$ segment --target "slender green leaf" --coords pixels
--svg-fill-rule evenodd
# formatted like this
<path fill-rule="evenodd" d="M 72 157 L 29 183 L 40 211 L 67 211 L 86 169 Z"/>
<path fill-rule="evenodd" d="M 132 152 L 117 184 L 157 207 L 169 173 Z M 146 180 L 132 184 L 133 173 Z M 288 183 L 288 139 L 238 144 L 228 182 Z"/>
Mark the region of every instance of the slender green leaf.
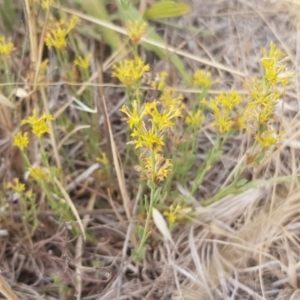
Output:
<path fill-rule="evenodd" d="M 160 198 L 161 189 L 163 189 L 161 187 L 157 189 L 154 194 L 153 200 L 154 204 L 158 202 Z"/>
<path fill-rule="evenodd" d="M 144 12 L 144 18 L 149 20 L 151 19 L 155 19 L 168 18 L 177 17 L 188 13 L 192 11 L 192 8 L 188 5 L 184 3 L 177 3 L 173 1 L 165 1 L 163 2 L 155 3 L 155 4 Z"/>
<path fill-rule="evenodd" d="M 256 163 L 260 163 L 264 158 L 265 157 L 265 153 L 264 152 L 260 153 L 256 158 L 255 161 Z"/>
<path fill-rule="evenodd" d="M 139 239 L 141 240 L 143 238 L 145 229 L 141 226 L 139 224 L 138 228 L 137 233 Z"/>
<path fill-rule="evenodd" d="M 240 180 L 236 183 L 236 187 L 241 187 L 248 183 L 248 180 L 246 179 L 242 179 Z"/>
<path fill-rule="evenodd" d="M 75 3 L 81 6 L 81 10 L 85 12 L 90 16 L 109 22 L 111 22 L 111 17 L 106 8 L 105 1 L 101 0 L 102 1 L 94 0 L 73 0 L 74 2 Z M 115 51 L 119 50 L 123 45 L 123 43 L 119 35 L 119 34 L 108 28 L 102 27 L 101 28 L 100 26 L 101 31 L 103 38 L 108 45 Z M 99 27 L 95 25 L 96 29 L 99 28 Z M 92 31 L 91 27 L 89 30 Z"/>
<path fill-rule="evenodd" d="M 144 195 L 144 206 L 146 211 L 147 211 L 148 213 L 149 207 L 148 199 L 146 195 Z"/>
<path fill-rule="evenodd" d="M 154 182 L 150 180 L 149 181 L 148 179 L 147 184 L 150 189 L 155 189 L 156 187 L 156 186 L 155 182 Z"/>
<path fill-rule="evenodd" d="M 0 7 L 0 10 L 3 22 L 7 29 L 9 29 L 11 32 L 13 28 L 13 26 L 16 22 L 16 19 L 14 11 L 12 4 L 13 4 L 13 1 L 9 0 L 4 0 L 3 6 L 2 10 Z"/>
<path fill-rule="evenodd" d="M 130 3 L 130 1 L 128 0 L 121 0 L 121 4 L 124 9 L 127 9 L 129 7 Z"/>

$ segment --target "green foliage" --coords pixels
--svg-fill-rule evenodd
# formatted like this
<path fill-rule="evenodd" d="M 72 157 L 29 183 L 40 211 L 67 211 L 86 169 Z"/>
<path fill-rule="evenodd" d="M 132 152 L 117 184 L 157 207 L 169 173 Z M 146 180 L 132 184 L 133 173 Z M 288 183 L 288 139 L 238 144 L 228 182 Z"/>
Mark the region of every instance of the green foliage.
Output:
<path fill-rule="evenodd" d="M 192 11 L 192 8 L 188 5 L 184 3 L 179 3 L 172 1 L 163 1 L 161 2 L 155 3 L 149 8 L 145 11 L 143 16 L 144 18 L 149 20 L 154 19 L 167 18 L 178 17 L 188 13 Z"/>
<path fill-rule="evenodd" d="M 0 12 L 2 20 L 4 24 L 9 31 L 12 31 L 15 23 L 16 18 L 13 6 L 13 1 L 9 0 L 4 0 L 2 6 L 3 4 L 3 8 L 0 8 Z"/>

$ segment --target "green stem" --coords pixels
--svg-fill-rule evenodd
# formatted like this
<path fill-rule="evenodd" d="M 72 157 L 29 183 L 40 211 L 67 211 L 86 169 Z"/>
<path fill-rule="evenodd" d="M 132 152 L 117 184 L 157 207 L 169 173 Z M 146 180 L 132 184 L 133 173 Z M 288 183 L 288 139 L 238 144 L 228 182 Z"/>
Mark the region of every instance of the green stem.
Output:
<path fill-rule="evenodd" d="M 217 139 L 213 147 L 210 151 L 202 165 L 197 174 L 199 174 L 195 180 L 191 190 L 191 194 L 194 194 L 199 187 L 201 185 L 205 175 L 206 175 L 207 171 L 209 171 L 212 165 L 219 158 L 222 153 L 221 151 L 222 147 L 230 136 L 236 131 L 233 130 L 228 132 L 225 135 L 222 140 L 220 134 L 217 135 Z"/>
<path fill-rule="evenodd" d="M 56 51 L 58 59 L 61 65 L 65 71 L 66 72 L 66 76 L 69 81 L 74 82 L 74 77 L 70 69 L 68 62 L 68 54 L 65 49 L 61 49 L 63 50 L 58 50 Z M 76 88 L 75 86 L 71 86 L 72 91 L 75 95 L 76 93 Z"/>
<path fill-rule="evenodd" d="M 26 167 L 32 166 L 31 165 L 31 164 L 28 157 L 27 153 L 23 150 L 21 150 L 23 157 L 27 165 Z"/>
<path fill-rule="evenodd" d="M 147 212 L 147 216 L 143 233 L 143 235 L 138 248 L 137 251 L 138 254 L 142 249 L 143 248 L 145 243 L 147 239 L 149 234 L 148 231 L 149 226 L 152 215 L 152 211 L 154 203 L 154 199 L 155 189 L 151 188 L 150 200 L 149 207 Z"/>
<path fill-rule="evenodd" d="M 137 252 L 138 253 L 142 250 L 147 239 L 149 234 L 148 230 L 150 222 L 152 215 L 152 211 L 154 203 L 154 197 L 156 189 L 154 186 L 155 178 L 155 156 L 154 151 L 151 151 L 152 172 L 152 183 L 150 189 L 151 189 L 149 206 L 147 210 L 147 216 L 144 229 L 142 238 L 139 246 Z"/>
<path fill-rule="evenodd" d="M 7 83 L 10 83 L 13 81 L 11 79 L 9 65 L 7 59 L 3 58 L 2 60 L 4 67 L 4 72 L 6 79 Z M 7 95 L 10 95 L 12 91 L 12 89 L 11 84 L 10 84 L 8 85 L 7 86 Z"/>
<path fill-rule="evenodd" d="M 201 184 L 202 184 L 204 177 L 209 169 L 211 168 L 211 166 L 215 161 L 218 158 L 217 151 L 219 151 L 221 147 L 220 146 L 221 139 L 219 134 L 217 137 L 217 139 L 213 147 L 209 152 L 204 161 L 200 169 L 197 173 L 198 174 L 192 186 L 191 190 L 191 194 L 194 194 Z"/>

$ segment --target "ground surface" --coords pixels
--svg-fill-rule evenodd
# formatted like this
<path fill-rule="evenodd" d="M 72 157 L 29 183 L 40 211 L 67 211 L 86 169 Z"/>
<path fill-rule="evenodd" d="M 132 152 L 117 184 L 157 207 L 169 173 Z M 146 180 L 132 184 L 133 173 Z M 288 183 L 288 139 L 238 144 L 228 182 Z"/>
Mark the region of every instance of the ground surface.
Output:
<path fill-rule="evenodd" d="M 204 69 L 210 71 L 217 82 L 210 91 L 210 95 L 234 89 L 245 95 L 244 82 L 248 76 L 262 76 L 259 64 L 261 49 L 273 41 L 290 57 L 289 66 L 296 74 L 286 90 L 277 107 L 276 115 L 285 133 L 278 147 L 271 152 L 263 165 L 250 168 L 245 175 L 253 180 L 258 179 L 257 184 L 236 196 L 230 195 L 207 207 L 195 206 L 196 213 L 192 221 L 177 228 L 172 234 L 174 245 L 163 242 L 153 224 L 151 228 L 157 237 L 151 244 L 142 263 L 138 266 L 130 255 L 133 223 L 140 215 L 134 208 L 137 199 L 142 198 L 132 166 L 125 166 L 124 173 L 132 212 L 132 220 L 127 220 L 125 208 L 122 204 L 117 180 L 107 179 L 105 172 L 94 172 L 99 168 L 97 160 L 88 156 L 82 133 L 62 149 L 61 158 L 66 174 L 67 189 L 91 237 L 86 243 L 72 235 L 67 222 L 60 222 L 55 212 L 48 208 L 42 195 L 37 195 L 40 207 L 38 218 L 40 222 L 39 228 L 31 239 L 27 239 L 20 208 L 6 192 L 1 193 L 0 228 L 9 232 L 0 239 L 0 259 L 1 275 L 15 293 L 19 299 L 220 299 L 300 299 L 299 285 L 300 237 L 300 201 L 299 180 L 300 142 L 299 90 L 298 86 L 300 3 L 293 1 L 217 0 L 213 1 L 191 0 L 192 13 L 171 21 L 173 25 L 152 23 L 158 32 L 162 32 L 166 43 L 185 52 L 181 57 L 189 70 Z M 214 195 L 232 174 L 232 170 L 243 160 L 249 143 L 245 134 L 232 137 L 225 146 L 223 156 L 212 168 L 195 198 L 197 203 Z M 18 113 L 14 114 L 9 128 L 0 118 L 1 131 L 0 150 L 1 157 L 0 170 L 1 181 L 5 182 L 16 176 L 25 178 L 19 153 L 11 149 L 11 138 L 19 124 L 20 115 L 29 115 L 31 106 L 24 100 Z M 96 94 L 104 95 L 118 151 L 121 155 L 125 153 L 125 125 L 121 121 L 122 115 L 118 110 L 125 101 L 121 88 L 112 85 L 111 68 L 104 68 L 102 78 L 95 83 L 106 83 L 91 90 Z M 55 61 L 50 53 L 44 53 L 52 64 L 52 81 L 60 84 L 49 86 L 46 92 L 51 112 L 58 114 L 59 110 L 68 100 L 68 88 L 61 83 L 61 75 L 55 67 Z M 111 51 L 95 38 L 88 36 L 95 60 L 109 65 Z M 95 134 L 101 135 L 100 149 L 109 153 L 109 137 L 102 108 L 99 104 L 98 126 Z M 208 128 L 198 140 L 199 162 L 216 137 Z M 18 47 L 27 40 L 26 31 L 16 25 L 13 32 L 6 32 Z M 174 72 L 168 60 L 162 61 L 145 50 L 144 55 L 158 71 L 170 66 L 170 73 Z M 28 68 L 30 59 L 25 51 L 24 57 L 17 57 L 12 62 L 12 68 L 15 74 Z M 63 114 L 77 125 L 87 125 L 79 117 L 77 111 L 67 106 Z M 56 126 L 61 130 L 56 137 L 59 142 L 64 136 L 64 122 Z M 173 83 L 179 89 L 185 89 L 178 76 L 174 75 Z M 22 25 L 24 21 L 21 2 L 16 14 Z M 115 167 L 113 163 L 109 166 L 115 179 Z M 99 66 L 95 63 L 93 72 L 97 73 Z M 186 93 L 187 100 L 192 99 L 191 93 Z"/>

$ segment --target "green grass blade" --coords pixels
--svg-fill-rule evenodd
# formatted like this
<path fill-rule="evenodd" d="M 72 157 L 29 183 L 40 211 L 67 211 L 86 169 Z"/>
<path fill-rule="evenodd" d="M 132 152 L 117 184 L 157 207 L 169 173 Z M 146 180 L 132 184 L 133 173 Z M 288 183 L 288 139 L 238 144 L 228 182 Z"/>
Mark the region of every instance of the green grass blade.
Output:
<path fill-rule="evenodd" d="M 1 16 L 4 24 L 9 31 L 12 31 L 14 25 L 16 21 L 16 19 L 13 7 L 12 6 L 12 1 L 10 0 L 4 0 L 3 7 L 1 8 L 0 9 Z"/>
<path fill-rule="evenodd" d="M 162 2 L 156 3 L 149 8 L 144 12 L 144 18 L 149 20 L 152 19 L 168 18 L 177 17 L 188 13 L 192 11 L 192 8 L 188 5 L 184 3 L 177 3 L 173 1 L 166 1 Z"/>
<path fill-rule="evenodd" d="M 88 15 L 107 22 L 111 22 L 110 16 L 107 12 L 105 4 L 105 1 L 101 0 L 102 1 L 94 0 L 74 0 L 74 2 L 80 5 L 83 11 L 85 11 Z M 120 37 L 120 35 L 113 30 L 102 26 L 100 26 L 101 30 L 101 32 L 106 43 L 110 46 L 113 51 L 115 51 L 119 49 L 123 46 L 123 43 Z"/>

